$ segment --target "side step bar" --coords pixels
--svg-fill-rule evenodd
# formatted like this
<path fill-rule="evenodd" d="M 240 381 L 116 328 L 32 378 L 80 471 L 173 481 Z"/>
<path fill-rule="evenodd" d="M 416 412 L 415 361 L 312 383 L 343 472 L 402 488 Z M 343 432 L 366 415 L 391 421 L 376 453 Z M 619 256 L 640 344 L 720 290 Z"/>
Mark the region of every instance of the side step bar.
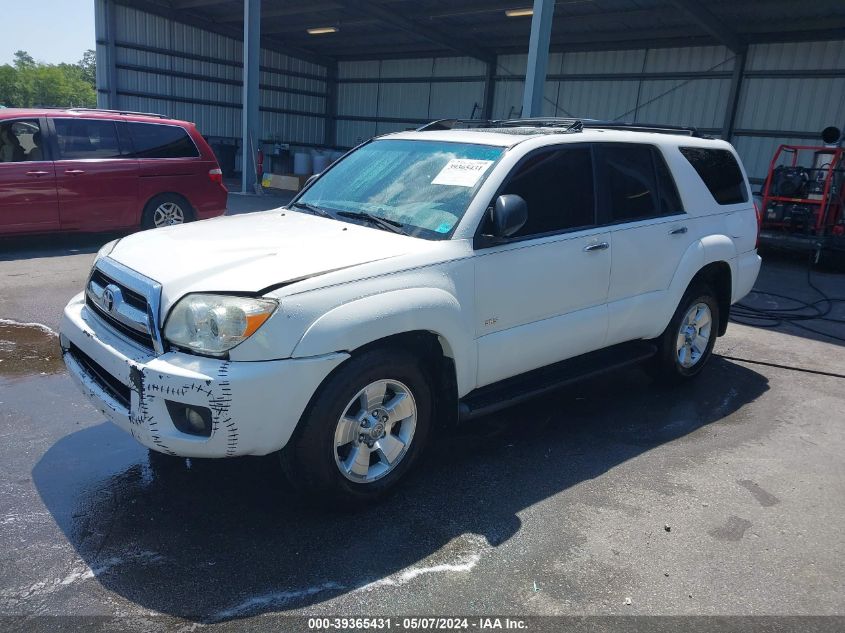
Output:
<path fill-rule="evenodd" d="M 474 390 L 461 399 L 459 406 L 459 419 L 463 421 L 490 414 L 581 380 L 645 361 L 656 354 L 657 348 L 653 343 L 645 341 L 635 341 L 617 345 L 579 356 Z"/>

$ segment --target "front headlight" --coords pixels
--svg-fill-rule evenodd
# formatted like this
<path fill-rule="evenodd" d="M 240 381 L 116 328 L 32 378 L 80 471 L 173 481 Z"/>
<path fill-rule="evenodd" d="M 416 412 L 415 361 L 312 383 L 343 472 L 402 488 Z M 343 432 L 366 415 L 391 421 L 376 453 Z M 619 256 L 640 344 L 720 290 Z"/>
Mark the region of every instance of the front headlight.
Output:
<path fill-rule="evenodd" d="M 203 354 L 221 355 L 250 337 L 272 314 L 279 305 L 275 300 L 236 296 L 204 294 L 190 294 L 181 299 L 173 309 L 168 317 L 164 331 L 165 338 L 174 345 Z"/>

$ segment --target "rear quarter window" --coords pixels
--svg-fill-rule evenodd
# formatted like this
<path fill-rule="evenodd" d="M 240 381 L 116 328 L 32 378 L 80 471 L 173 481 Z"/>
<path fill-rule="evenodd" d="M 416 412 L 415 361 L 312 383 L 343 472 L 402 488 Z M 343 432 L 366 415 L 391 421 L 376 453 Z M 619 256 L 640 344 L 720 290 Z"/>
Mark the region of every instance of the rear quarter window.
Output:
<path fill-rule="evenodd" d="M 746 185 L 739 166 L 733 154 L 729 150 L 687 147 L 680 147 L 680 151 L 687 160 L 693 167 L 709 190 L 718 204 L 723 205 L 730 205 L 748 201 L 748 194 Z"/>
<path fill-rule="evenodd" d="M 199 156 L 199 151 L 191 138 L 185 129 L 174 125 L 128 122 L 128 131 L 134 148 L 135 156 L 139 158 L 193 158 Z"/>

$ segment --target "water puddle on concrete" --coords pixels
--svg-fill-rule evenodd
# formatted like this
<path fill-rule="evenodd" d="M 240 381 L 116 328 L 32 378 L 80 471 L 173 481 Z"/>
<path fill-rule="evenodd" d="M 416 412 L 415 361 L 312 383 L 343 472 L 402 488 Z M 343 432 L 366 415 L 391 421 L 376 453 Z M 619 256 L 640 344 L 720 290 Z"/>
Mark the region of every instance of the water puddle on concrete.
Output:
<path fill-rule="evenodd" d="M 30 376 L 55 374 L 65 371 L 57 335 L 48 328 L 39 324 L 27 324 L 4 320 L 0 320 L 0 378 L 17 378 Z"/>

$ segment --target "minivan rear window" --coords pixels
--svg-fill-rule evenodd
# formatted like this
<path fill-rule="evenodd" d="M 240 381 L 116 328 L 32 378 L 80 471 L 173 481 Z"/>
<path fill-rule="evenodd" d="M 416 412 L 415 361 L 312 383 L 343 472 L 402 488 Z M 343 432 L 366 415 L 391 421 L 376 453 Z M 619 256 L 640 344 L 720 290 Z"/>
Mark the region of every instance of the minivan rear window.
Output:
<path fill-rule="evenodd" d="M 129 133 L 135 152 L 135 156 L 139 158 L 185 158 L 198 157 L 199 153 L 195 144 L 186 131 L 182 127 L 171 125 L 134 122 L 127 122 Z"/>
<path fill-rule="evenodd" d="M 696 171 L 711 193 L 718 204 L 723 205 L 737 204 L 748 201 L 747 188 L 738 164 L 732 153 L 728 150 L 687 147 L 681 147 L 680 151 Z"/>

